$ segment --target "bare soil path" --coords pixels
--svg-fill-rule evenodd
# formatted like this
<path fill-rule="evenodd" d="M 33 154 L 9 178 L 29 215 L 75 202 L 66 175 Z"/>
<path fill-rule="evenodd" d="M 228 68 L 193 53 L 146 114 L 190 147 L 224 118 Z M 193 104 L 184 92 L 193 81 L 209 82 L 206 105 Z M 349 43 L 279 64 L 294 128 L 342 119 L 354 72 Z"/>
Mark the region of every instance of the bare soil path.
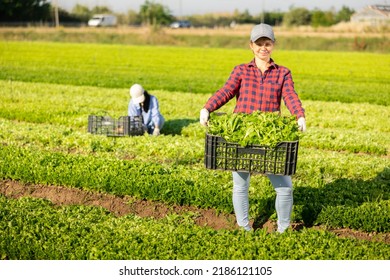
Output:
<path fill-rule="evenodd" d="M 190 212 L 196 224 L 200 226 L 206 226 L 218 230 L 222 229 L 233 230 L 238 228 L 235 222 L 235 218 L 234 214 L 227 214 L 219 213 L 214 209 L 204 209 L 188 206 L 169 205 L 159 202 L 143 200 L 138 200 L 128 196 L 122 197 L 106 194 L 87 191 L 74 188 L 33 184 L 25 184 L 18 181 L 8 180 L 0 180 L 0 193 L 9 198 L 16 199 L 27 196 L 49 200 L 55 205 L 78 205 L 99 206 L 104 208 L 116 216 L 121 216 L 129 214 L 133 214 L 142 217 L 149 217 L 159 219 L 171 214 L 182 214 Z M 349 229 L 328 229 L 340 237 L 345 237 L 361 239 L 372 241 L 384 242 L 390 245 L 390 233 L 367 233 Z M 275 226 L 273 221 L 269 221 L 258 227 L 265 228 L 270 232 L 275 230 Z M 299 230 L 303 228 L 304 224 L 292 224 L 293 230 Z"/>

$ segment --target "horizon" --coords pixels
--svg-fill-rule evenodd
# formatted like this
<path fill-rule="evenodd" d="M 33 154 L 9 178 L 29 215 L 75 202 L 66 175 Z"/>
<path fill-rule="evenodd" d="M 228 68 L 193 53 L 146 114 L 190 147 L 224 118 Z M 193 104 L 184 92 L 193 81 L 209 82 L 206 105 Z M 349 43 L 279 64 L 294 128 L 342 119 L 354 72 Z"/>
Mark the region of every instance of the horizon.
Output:
<path fill-rule="evenodd" d="M 369 5 L 388 5 L 387 0 L 331 0 L 327 1 L 315 0 L 310 1 L 302 0 L 296 0 L 270 1 L 264 0 L 260 1 L 252 0 L 216 0 L 212 1 L 204 0 L 193 1 L 181 0 L 159 0 L 154 2 L 162 5 L 167 8 L 175 16 L 185 16 L 214 13 L 215 14 L 232 13 L 236 11 L 242 12 L 247 11 L 252 15 L 258 14 L 262 12 L 271 12 L 276 11 L 285 12 L 294 7 L 303 7 L 309 10 L 313 10 L 317 9 L 325 11 L 330 10 L 339 10 L 344 6 L 354 10 L 358 11 Z M 66 10 L 70 11 L 78 4 L 92 8 L 98 6 L 105 6 L 109 8 L 115 13 L 125 13 L 130 10 L 138 12 L 140 7 L 145 3 L 145 0 L 133 0 L 129 3 L 128 1 L 124 0 L 108 1 L 110 0 L 57 0 L 58 6 Z"/>

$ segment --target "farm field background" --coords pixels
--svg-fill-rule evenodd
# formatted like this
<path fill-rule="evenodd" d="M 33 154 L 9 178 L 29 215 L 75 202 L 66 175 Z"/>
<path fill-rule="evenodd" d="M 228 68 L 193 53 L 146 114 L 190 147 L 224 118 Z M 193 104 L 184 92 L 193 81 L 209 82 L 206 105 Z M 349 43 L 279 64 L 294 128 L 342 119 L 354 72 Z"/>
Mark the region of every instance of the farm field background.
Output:
<path fill-rule="evenodd" d="M 272 224 L 275 218 L 273 189 L 263 175 L 254 176 L 250 191 L 251 214 L 256 231 L 247 233 L 237 230 L 232 219 L 231 172 L 205 170 L 203 163 L 205 129 L 198 124 L 199 111 L 209 96 L 225 82 L 234 65 L 251 60 L 250 50 L 218 48 L 84 44 L 75 43 L 0 41 L 0 193 L 0 254 L 2 259 L 346 259 L 388 259 L 390 255 L 389 237 L 390 215 L 389 184 L 390 112 L 389 108 L 390 92 L 390 58 L 387 54 L 348 52 L 275 50 L 275 62 L 291 68 L 297 89 L 306 110 L 308 130 L 300 141 L 297 172 L 294 176 L 294 228 L 282 235 L 268 232 L 264 225 Z M 88 115 L 109 115 L 115 117 L 126 115 L 129 98 L 128 89 L 135 82 L 142 84 L 158 98 L 166 123 L 160 137 L 143 136 L 111 138 L 87 133 Z M 168 209 L 165 217 L 144 217 L 135 214 L 117 215 L 100 206 L 92 206 L 87 201 L 81 205 L 55 205 L 53 201 L 22 195 L 17 186 L 24 186 L 25 194 L 44 187 L 55 190 L 51 197 L 60 197 L 70 189 L 122 199 L 130 209 L 141 202 L 159 203 Z M 198 216 L 208 210 L 224 222 L 223 226 L 205 222 Z M 338 237 L 342 230 L 348 230 L 352 237 Z M 220 110 L 228 112 L 234 107 L 232 102 Z M 179 206 L 188 211 L 175 211 Z M 289 114 L 284 107 L 283 114 Z"/>

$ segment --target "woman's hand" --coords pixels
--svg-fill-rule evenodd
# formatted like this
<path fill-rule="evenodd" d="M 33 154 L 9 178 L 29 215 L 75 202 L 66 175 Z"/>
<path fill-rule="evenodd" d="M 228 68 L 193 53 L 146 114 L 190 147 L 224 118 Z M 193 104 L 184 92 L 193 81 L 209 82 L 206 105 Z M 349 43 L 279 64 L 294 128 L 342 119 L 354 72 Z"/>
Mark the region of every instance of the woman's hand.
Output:
<path fill-rule="evenodd" d="M 209 111 L 207 109 L 203 108 L 202 110 L 201 108 L 200 115 L 200 124 L 204 126 L 208 126 L 207 125 L 209 118 Z"/>
<path fill-rule="evenodd" d="M 298 124 L 298 129 L 303 132 L 307 131 L 306 130 L 306 122 L 304 117 L 300 117 L 297 122 Z"/>
<path fill-rule="evenodd" d="M 157 127 L 155 127 L 153 131 L 153 136 L 157 136 L 160 135 L 160 129 Z"/>

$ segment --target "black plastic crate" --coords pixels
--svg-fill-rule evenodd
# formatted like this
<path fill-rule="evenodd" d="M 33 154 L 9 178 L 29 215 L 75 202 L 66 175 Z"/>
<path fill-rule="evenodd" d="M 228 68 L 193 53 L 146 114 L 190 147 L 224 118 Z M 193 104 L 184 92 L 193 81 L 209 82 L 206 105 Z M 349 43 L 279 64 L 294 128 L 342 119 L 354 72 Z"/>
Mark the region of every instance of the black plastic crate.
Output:
<path fill-rule="evenodd" d="M 138 117 L 122 116 L 117 119 L 107 116 L 98 116 L 90 115 L 88 118 L 88 133 L 103 135 L 115 137 L 124 136 L 130 136 L 143 135 L 145 131 L 143 124 L 142 117 Z"/>
<path fill-rule="evenodd" d="M 274 148 L 257 145 L 252 145 L 245 147 L 243 147 L 236 143 L 227 142 L 224 138 L 217 136 L 206 134 L 205 145 L 205 166 L 209 169 L 216 169 L 236 171 L 246 171 L 252 173 L 284 175 L 293 175 L 296 171 L 298 148 L 299 141 L 281 142 Z"/>

